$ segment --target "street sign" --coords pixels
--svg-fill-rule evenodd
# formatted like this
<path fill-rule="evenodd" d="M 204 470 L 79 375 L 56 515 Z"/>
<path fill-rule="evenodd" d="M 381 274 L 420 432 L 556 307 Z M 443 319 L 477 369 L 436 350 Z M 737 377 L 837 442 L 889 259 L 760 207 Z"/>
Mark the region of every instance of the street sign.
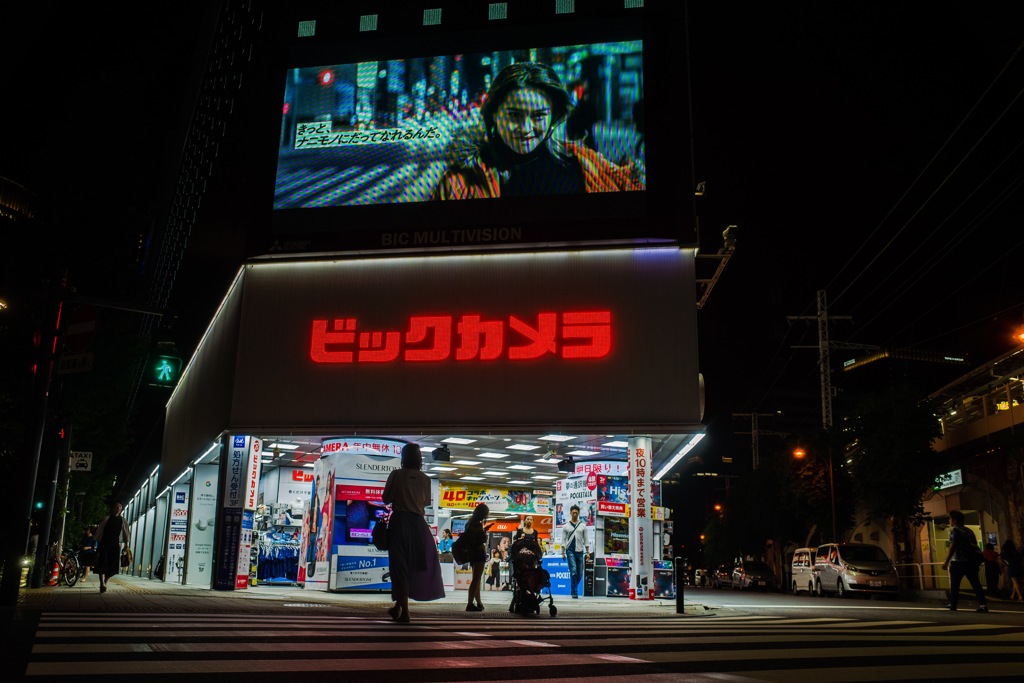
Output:
<path fill-rule="evenodd" d="M 60 376 L 61 375 L 91 371 L 93 366 L 93 353 L 89 352 L 85 353 L 62 353 L 58 360 L 57 371 Z"/>
<path fill-rule="evenodd" d="M 95 337 L 97 324 L 96 309 L 90 304 L 79 304 L 70 315 L 65 331 L 64 346 L 66 352 L 73 353 L 81 353 L 88 349 Z"/>
<path fill-rule="evenodd" d="M 92 467 L 92 452 L 76 451 L 70 451 L 70 470 L 82 472 L 87 471 L 91 471 Z"/>

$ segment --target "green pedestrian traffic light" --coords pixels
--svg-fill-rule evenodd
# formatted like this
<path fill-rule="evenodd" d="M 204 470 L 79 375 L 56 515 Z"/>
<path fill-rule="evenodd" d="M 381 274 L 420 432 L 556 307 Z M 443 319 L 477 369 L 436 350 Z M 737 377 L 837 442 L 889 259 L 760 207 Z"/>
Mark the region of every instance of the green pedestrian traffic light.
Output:
<path fill-rule="evenodd" d="M 172 387 L 176 385 L 181 373 L 182 365 L 182 361 L 179 357 L 164 355 L 158 355 L 153 358 L 150 364 L 149 376 L 151 385 L 156 386 Z"/>

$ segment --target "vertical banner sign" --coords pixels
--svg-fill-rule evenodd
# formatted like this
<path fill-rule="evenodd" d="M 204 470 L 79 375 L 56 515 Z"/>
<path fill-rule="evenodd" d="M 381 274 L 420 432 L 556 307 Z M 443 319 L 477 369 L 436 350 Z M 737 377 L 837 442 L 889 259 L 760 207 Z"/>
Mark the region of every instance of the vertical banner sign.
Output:
<path fill-rule="evenodd" d="M 314 463 L 314 479 L 303 525 L 303 542 L 300 547 L 300 574 L 306 590 L 327 590 L 329 586 L 330 563 L 333 535 L 335 492 L 335 478 L 338 457 L 346 457 L 342 454 L 322 457 Z"/>
<path fill-rule="evenodd" d="M 219 465 L 211 464 L 196 465 L 193 476 L 191 500 L 191 512 L 188 518 L 189 524 L 186 584 L 207 588 L 211 586 L 213 577 L 214 535 L 218 501 L 217 494 L 219 483 Z"/>
<path fill-rule="evenodd" d="M 262 451 L 260 438 L 249 437 L 249 442 L 244 480 L 245 490 L 243 501 L 235 589 L 244 589 L 249 586 L 249 582 L 254 522 L 254 513 L 257 503 Z"/>
<path fill-rule="evenodd" d="M 637 600 L 647 600 L 654 598 L 653 573 L 653 534 L 651 488 L 650 484 L 653 473 L 651 469 L 652 441 L 651 437 L 630 437 L 628 451 L 629 480 L 630 488 L 630 529 L 631 583 L 629 598 Z"/>
<path fill-rule="evenodd" d="M 181 583 L 183 573 L 183 566 L 179 566 L 179 561 L 185 557 L 185 551 L 189 522 L 189 501 L 188 496 L 189 486 L 185 484 L 178 484 L 173 487 L 169 515 L 169 531 L 166 550 L 164 554 L 165 560 L 164 566 L 165 571 L 164 580 L 170 582 Z"/>
<path fill-rule="evenodd" d="M 242 524 L 244 508 L 248 489 L 247 482 L 250 475 L 249 458 L 251 449 L 249 436 L 230 435 L 230 445 L 222 469 L 224 479 L 222 491 L 223 503 L 223 519 L 217 554 L 216 570 L 213 587 L 220 590 L 234 590 L 238 581 L 238 572 L 243 534 Z"/>

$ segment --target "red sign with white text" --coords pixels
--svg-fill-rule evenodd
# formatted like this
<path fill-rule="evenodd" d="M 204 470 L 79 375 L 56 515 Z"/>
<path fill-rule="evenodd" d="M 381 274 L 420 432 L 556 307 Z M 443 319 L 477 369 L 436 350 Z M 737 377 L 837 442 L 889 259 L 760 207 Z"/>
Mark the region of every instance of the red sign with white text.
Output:
<path fill-rule="evenodd" d="M 368 486 L 336 485 L 336 491 L 335 500 L 353 500 L 381 502 L 384 486 Z"/>

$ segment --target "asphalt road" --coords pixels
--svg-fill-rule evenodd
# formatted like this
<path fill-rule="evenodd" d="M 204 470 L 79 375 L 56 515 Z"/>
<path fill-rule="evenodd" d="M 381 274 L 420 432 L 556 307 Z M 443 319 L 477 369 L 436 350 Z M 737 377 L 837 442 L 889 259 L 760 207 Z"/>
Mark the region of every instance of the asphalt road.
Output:
<path fill-rule="evenodd" d="M 123 576 L 102 596 L 95 585 L 24 590 L 18 608 L 5 612 L 3 680 L 99 680 L 280 681 L 282 677 L 365 679 L 372 681 L 502 681 L 506 680 L 611 681 L 780 681 L 1019 680 L 1024 653 L 1024 612 L 1019 604 L 992 603 L 990 614 L 977 614 L 968 601 L 954 614 L 932 598 L 910 601 L 823 598 L 687 588 L 682 613 L 674 601 L 631 602 L 623 599 L 553 599 L 559 613 L 523 617 L 507 612 L 507 592 L 484 592 L 485 613 L 465 613 L 461 592 L 437 602 L 413 604 L 411 624 L 393 624 L 383 611 L 390 603 L 383 594 L 332 594 L 274 587 L 224 593 L 176 586 Z"/>

